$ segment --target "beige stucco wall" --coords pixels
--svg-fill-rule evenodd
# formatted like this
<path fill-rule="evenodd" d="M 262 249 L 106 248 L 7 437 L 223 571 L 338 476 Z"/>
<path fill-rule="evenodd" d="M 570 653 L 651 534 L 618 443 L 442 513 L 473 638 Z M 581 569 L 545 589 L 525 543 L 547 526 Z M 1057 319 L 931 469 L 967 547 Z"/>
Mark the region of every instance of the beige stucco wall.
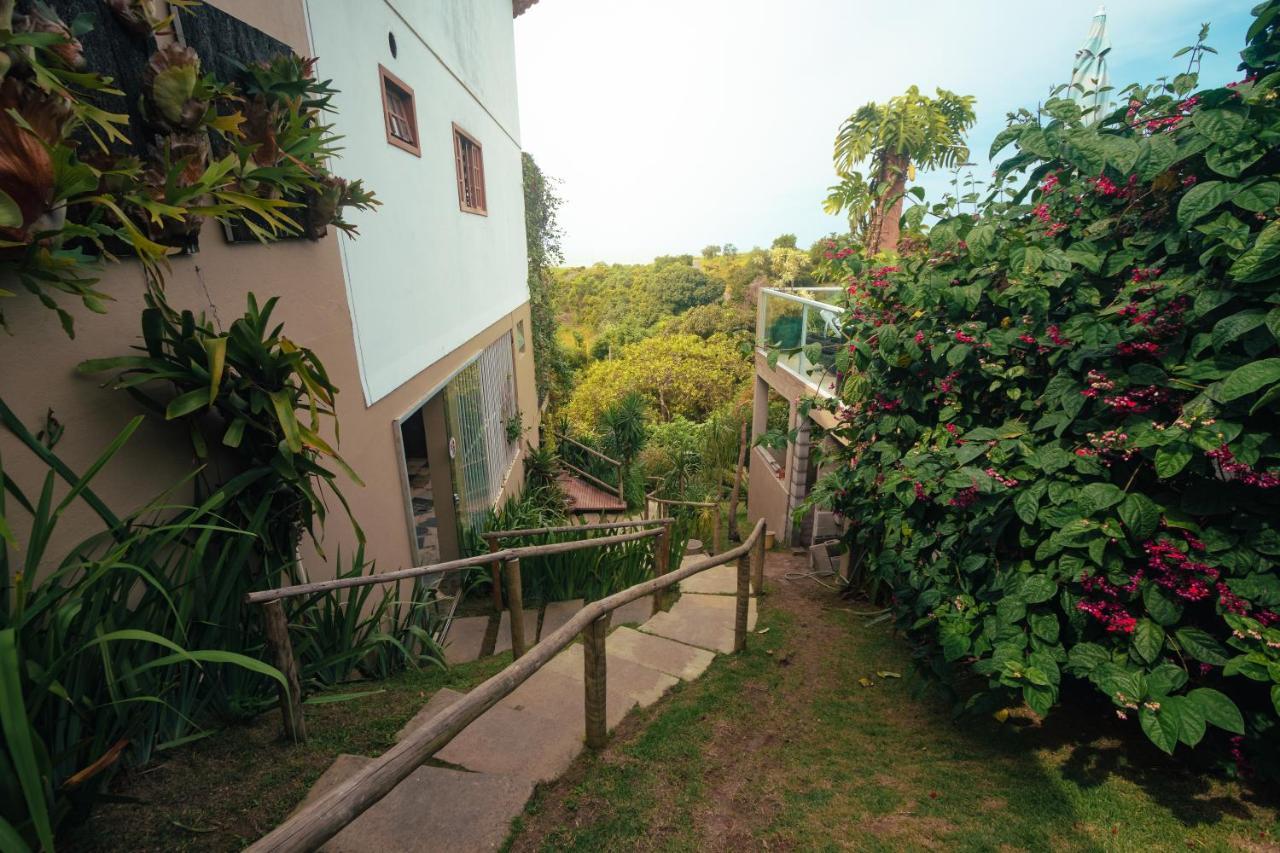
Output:
<path fill-rule="evenodd" d="M 226 243 L 217 224 L 208 221 L 202 232 L 198 255 L 173 258 L 167 293 L 173 306 L 212 313 L 224 327 L 243 312 L 246 294 L 282 297 L 274 317 L 285 324 L 285 335 L 317 352 L 339 390 L 337 409 L 342 428 L 339 451 L 365 481 L 365 487 L 346 482 L 343 489 L 368 540 L 366 553 L 384 571 L 412 565 L 411 538 L 406 515 L 394 421 L 416 407 L 485 346 L 523 320 L 527 338 L 530 324 L 528 302 L 494 320 L 486 329 L 429 366 L 371 406 L 364 405 L 338 242 L 335 233 L 319 241 L 293 240 L 267 245 Z M 67 430 L 56 452 L 76 471 L 84 470 L 140 408 L 126 393 L 99 387 L 106 377 L 88 378 L 75 374 L 75 366 L 84 359 L 130 354 L 130 347 L 140 343 L 139 318 L 143 305 L 143 278 L 137 263 L 128 260 L 105 267 L 99 288 L 113 298 L 106 316 L 95 315 L 66 300 L 60 300 L 76 318 L 76 339 L 67 339 L 54 315 L 12 281 L 0 284 L 19 293 L 4 304 L 12 335 L 0 335 L 0 394 L 33 431 L 50 408 Z M 188 476 L 195 462 L 184 432 L 149 415 L 146 423 L 100 475 L 93 488 L 118 515 L 126 513 Z M 307 53 L 306 28 L 299 0 L 213 0 L 214 4 Z M 0 456 L 6 473 L 30 493 L 38 495 L 45 468 L 11 434 L 0 428 Z M 536 441 L 537 412 L 532 347 L 514 351 L 517 400 L 531 439 Z M 77 504 L 66 515 L 53 554 L 99 529 L 93 512 Z M 323 547 L 330 558 L 351 553 L 354 538 L 338 504 L 333 502 Z M 336 569 L 307 548 L 303 559 L 312 580 L 331 577 Z M 522 480 L 519 461 L 507 483 L 512 488 Z M 17 519 L 18 536 L 23 537 L 25 519 Z"/>
<path fill-rule="evenodd" d="M 766 529 L 775 533 L 778 542 L 783 542 L 787 528 L 788 498 L 786 480 L 776 476 L 775 469 L 770 463 L 764 449 L 757 447 L 752 447 L 749 457 L 748 509 L 749 519 L 765 518 Z"/>

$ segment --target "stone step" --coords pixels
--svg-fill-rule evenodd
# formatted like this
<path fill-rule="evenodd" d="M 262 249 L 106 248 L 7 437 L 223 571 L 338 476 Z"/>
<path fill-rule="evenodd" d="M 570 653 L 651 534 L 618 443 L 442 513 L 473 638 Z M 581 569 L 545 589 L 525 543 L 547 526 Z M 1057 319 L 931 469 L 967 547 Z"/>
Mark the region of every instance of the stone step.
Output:
<path fill-rule="evenodd" d="M 510 776 L 535 782 L 552 780 L 564 772 L 583 747 L 585 729 L 526 710 L 518 710 L 507 704 L 499 703 L 477 718 L 434 756 L 437 760 L 478 772 Z"/>
<path fill-rule="evenodd" d="M 545 667 L 535 673 L 508 696 L 501 700 L 499 705 L 529 714 L 541 716 L 569 729 L 581 740 L 585 739 L 585 690 L 583 679 L 581 658 L 579 656 L 576 674 L 568 674 L 574 671 L 571 663 L 553 670 Z M 638 702 L 636 698 L 609 678 L 606 693 L 606 728 L 612 730 Z M 536 742 L 526 744 L 526 748 L 536 748 Z M 470 767 L 466 762 L 450 762 Z"/>
<path fill-rule="evenodd" d="M 703 649 L 638 631 L 627 627 L 622 627 L 613 631 L 606 640 L 606 655 L 627 660 L 687 681 L 691 681 L 702 675 L 714 658 L 714 654 Z"/>
<path fill-rule="evenodd" d="M 331 853 L 381 853 L 385 851 L 479 851 L 500 849 L 509 831 L 510 822 L 521 813 L 534 788 L 530 779 L 428 766 L 418 767 L 412 774 L 320 848 Z M 312 787 L 303 806 L 340 784 L 373 759 L 363 756 L 341 754 Z"/>
<path fill-rule="evenodd" d="M 737 564 L 731 563 L 705 570 L 683 581 L 679 585 L 682 592 L 689 593 L 729 595 L 736 594 L 737 586 Z M 682 567 L 702 558 L 692 558 L 686 557 L 682 563 Z"/>
<path fill-rule="evenodd" d="M 539 639 L 545 638 L 561 627 L 584 606 L 584 599 L 575 599 L 575 600 L 551 602 L 546 605 L 543 616 L 541 629 Z"/>
<path fill-rule="evenodd" d="M 622 693 L 642 707 L 647 707 L 657 701 L 668 690 L 680 681 L 677 677 L 623 657 L 610 650 L 610 643 L 606 638 L 606 678 L 609 691 Z M 575 678 L 580 685 L 584 677 L 584 656 L 583 647 L 576 644 L 567 648 L 551 660 L 544 669 Z"/>
<path fill-rule="evenodd" d="M 400 742 L 410 732 L 424 724 L 451 705 L 466 695 L 445 687 L 434 693 L 426 704 L 395 734 L 395 741 Z"/>
<path fill-rule="evenodd" d="M 733 651 L 736 597 L 731 596 L 684 593 L 670 611 L 657 613 L 639 628 L 643 632 L 717 652 L 729 653 Z M 753 630 L 756 621 L 755 602 L 754 598 L 749 602 L 748 619 L 748 630 Z"/>
<path fill-rule="evenodd" d="M 510 612 L 503 609 L 500 619 L 496 641 L 493 654 L 499 654 L 511 650 Z M 523 611 L 524 617 L 524 631 L 526 643 L 526 649 L 532 646 L 537 641 L 538 615 L 538 610 L 526 609 Z"/>
<path fill-rule="evenodd" d="M 481 655 L 483 643 L 489 622 L 488 615 L 453 618 L 444 642 L 445 659 L 448 664 L 464 663 L 478 659 Z"/>
<path fill-rule="evenodd" d="M 615 627 L 623 625 L 638 625 L 644 622 L 653 614 L 653 595 L 647 595 L 641 598 L 620 607 L 613 611 L 611 615 L 611 626 Z"/>

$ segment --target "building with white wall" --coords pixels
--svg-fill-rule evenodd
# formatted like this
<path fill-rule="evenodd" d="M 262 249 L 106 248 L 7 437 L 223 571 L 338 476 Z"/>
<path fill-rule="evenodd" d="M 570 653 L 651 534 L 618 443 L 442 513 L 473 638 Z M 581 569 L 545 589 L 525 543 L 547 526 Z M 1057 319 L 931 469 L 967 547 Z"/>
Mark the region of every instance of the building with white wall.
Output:
<path fill-rule="evenodd" d="M 333 81 L 333 129 L 344 138 L 333 172 L 365 183 L 383 203 L 376 211 L 350 215 L 360 232 L 354 239 L 333 229 L 319 240 L 293 239 L 268 244 L 232 241 L 212 219 L 200 230 L 198 253 L 173 257 L 166 287 L 172 305 L 231 318 L 242 313 L 247 294 L 281 297 L 275 315 L 290 338 L 315 350 L 340 392 L 335 406 L 341 427 L 339 451 L 365 483 L 340 484 L 367 541 L 364 553 L 384 571 L 455 556 L 484 512 L 520 488 L 524 442 L 536 442 L 537 406 L 530 325 L 513 23 L 531 0 L 208 0 L 191 15 L 231 15 L 235 24 L 317 60 L 317 76 Z M 138 340 L 138 318 L 144 305 L 137 261 L 106 264 L 98 287 L 113 299 L 105 317 L 69 305 L 78 333 L 72 340 L 59 330 L 57 317 L 25 293 L 6 301 L 6 315 L 24 334 L 0 337 L 6 400 L 25 423 L 37 424 L 50 409 L 66 428 L 58 453 L 81 471 L 139 410 L 130 398 L 75 370 L 82 360 L 120 354 Z M 95 487 L 105 502 L 123 514 L 188 478 L 193 464 L 187 436 L 159 418 L 151 418 L 112 460 Z M 335 505 L 324 532 L 323 552 L 304 546 L 304 571 L 313 581 L 334 575 L 355 550 L 356 536 Z M 20 482 L 38 482 L 45 470 L 1 429 L 0 446 L 8 474 Z M 72 506 L 66 528 L 81 538 L 98 523 L 91 512 Z"/>

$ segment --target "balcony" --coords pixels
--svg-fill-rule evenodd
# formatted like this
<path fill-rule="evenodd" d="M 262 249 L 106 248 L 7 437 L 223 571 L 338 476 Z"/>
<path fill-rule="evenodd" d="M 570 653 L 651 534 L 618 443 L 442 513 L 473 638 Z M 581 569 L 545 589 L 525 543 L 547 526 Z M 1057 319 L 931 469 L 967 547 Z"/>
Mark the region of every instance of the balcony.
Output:
<path fill-rule="evenodd" d="M 840 324 L 844 291 L 839 286 L 782 290 L 763 288 L 759 295 L 756 340 L 757 349 L 766 354 L 776 349 L 778 353 L 777 368 L 793 375 L 820 396 L 835 396 L 837 389 L 836 381 L 835 354 L 846 342 Z"/>

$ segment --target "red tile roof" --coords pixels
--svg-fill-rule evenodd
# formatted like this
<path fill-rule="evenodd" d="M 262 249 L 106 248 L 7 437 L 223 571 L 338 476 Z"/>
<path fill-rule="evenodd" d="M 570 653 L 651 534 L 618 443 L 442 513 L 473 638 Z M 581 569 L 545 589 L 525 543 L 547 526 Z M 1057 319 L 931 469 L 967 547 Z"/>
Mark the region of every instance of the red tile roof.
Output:
<path fill-rule="evenodd" d="M 539 1 L 537 0 L 513 0 L 513 17 L 518 17 Z"/>

